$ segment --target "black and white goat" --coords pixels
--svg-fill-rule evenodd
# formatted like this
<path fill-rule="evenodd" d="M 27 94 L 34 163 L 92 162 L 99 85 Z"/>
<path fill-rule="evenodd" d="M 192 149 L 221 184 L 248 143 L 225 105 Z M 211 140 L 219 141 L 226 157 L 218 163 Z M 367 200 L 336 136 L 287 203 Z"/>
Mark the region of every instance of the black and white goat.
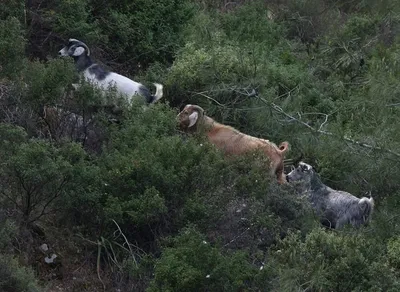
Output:
<path fill-rule="evenodd" d="M 322 224 L 332 228 L 338 229 L 347 224 L 350 224 L 355 227 L 361 226 L 369 221 L 374 208 L 374 201 L 372 197 L 368 198 L 364 197 L 360 199 L 347 192 L 335 190 L 323 184 L 320 178 L 311 165 L 301 162 L 300 162 L 298 167 L 293 169 L 286 177 L 289 183 L 294 183 L 298 187 L 301 194 L 305 195 L 320 218 Z"/>
<path fill-rule="evenodd" d="M 135 96 L 139 95 L 145 97 L 147 103 L 149 104 L 157 102 L 163 96 L 163 88 L 162 84 L 154 83 L 157 92 L 152 96 L 147 87 L 126 77 L 114 72 L 110 72 L 104 69 L 99 65 L 93 62 L 90 55 L 90 50 L 86 44 L 76 39 L 69 39 L 68 44 L 58 52 L 61 57 L 69 56 L 74 58 L 75 64 L 78 72 L 82 73 L 85 79 L 94 85 L 106 91 L 111 86 L 116 88 L 118 93 L 125 95 L 128 99 L 129 104 Z M 78 88 L 75 84 L 74 88 Z"/>

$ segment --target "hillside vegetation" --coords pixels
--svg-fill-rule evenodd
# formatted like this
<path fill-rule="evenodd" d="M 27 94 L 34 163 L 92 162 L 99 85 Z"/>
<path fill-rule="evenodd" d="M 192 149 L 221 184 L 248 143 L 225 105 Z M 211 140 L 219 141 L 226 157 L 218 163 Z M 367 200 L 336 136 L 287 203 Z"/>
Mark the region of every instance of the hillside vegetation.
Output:
<path fill-rule="evenodd" d="M 203 0 L 103 1 L 97 0 L 9 1 L 0 11 L 0 291 L 377 291 L 400 291 L 400 38 L 400 7 L 396 0 L 262 0 L 247 1 Z M 186 135 L 177 128 L 176 115 L 187 103 L 200 105 L 214 119 L 248 134 L 276 142 L 288 141 L 287 167 L 301 159 L 314 166 L 325 184 L 361 197 L 370 192 L 376 202 L 371 224 L 358 229 L 329 230 L 321 226 L 309 203 L 289 185 L 279 185 L 269 177 L 258 152 L 228 160 L 200 135 Z M 120 102 L 112 91 L 106 97 L 87 84 L 74 91 L 72 85 L 78 78 L 72 59 L 56 57 L 69 38 L 81 39 L 90 47 L 94 58 L 105 67 L 143 83 L 153 90 L 153 81 L 164 85 L 164 99 L 145 110 L 139 102 L 129 106 Z M 55 106 L 65 113 L 64 124 L 49 124 L 45 109 Z M 85 126 L 81 133 L 70 132 L 65 122 L 78 115 L 82 117 Z M 116 102 L 121 110 L 116 113 L 111 109 Z"/>

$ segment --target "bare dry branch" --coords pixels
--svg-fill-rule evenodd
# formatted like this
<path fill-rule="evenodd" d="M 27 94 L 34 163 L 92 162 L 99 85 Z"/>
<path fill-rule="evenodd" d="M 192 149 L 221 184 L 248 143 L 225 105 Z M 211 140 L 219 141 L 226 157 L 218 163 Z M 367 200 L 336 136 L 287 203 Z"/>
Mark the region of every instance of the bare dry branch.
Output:
<path fill-rule="evenodd" d="M 222 107 L 226 107 L 225 105 L 220 103 L 214 99 L 208 96 L 203 93 L 199 92 L 191 92 L 194 93 L 196 95 L 200 95 L 207 98 L 208 99 L 213 101 Z"/>
<path fill-rule="evenodd" d="M 306 127 L 313 131 L 313 132 L 338 138 L 359 146 L 366 148 L 387 152 L 400 158 L 400 154 L 396 152 L 389 149 L 384 148 L 377 146 L 370 145 L 363 142 L 357 141 L 353 139 L 343 136 L 345 137 L 340 137 L 331 132 L 326 131 L 322 130 L 322 126 L 327 123 L 326 122 L 326 121 L 321 125 L 319 129 L 317 129 L 302 121 L 285 112 L 282 108 L 277 105 L 276 104 L 267 102 L 266 100 L 260 97 L 259 97 L 264 103 L 270 106 L 277 112 L 283 115 L 291 120 L 301 124 Z M 326 119 L 327 121 L 327 116 Z"/>
<path fill-rule="evenodd" d="M 400 106 L 400 103 L 395 103 L 391 104 L 387 104 L 386 107 L 393 107 Z"/>
<path fill-rule="evenodd" d="M 17 201 L 18 200 L 13 199 L 11 196 L 7 195 L 4 191 L 0 191 L 0 195 L 2 195 L 7 199 L 11 201 L 22 213 L 24 209 L 23 208 Z"/>
<path fill-rule="evenodd" d="M 102 279 L 101 278 L 100 271 L 100 267 L 101 251 L 102 245 L 100 241 L 97 242 L 98 247 L 97 262 L 97 268 L 96 266 L 97 274 L 98 278 L 101 283 L 103 287 L 103 291 L 106 291 L 106 287 Z"/>
<path fill-rule="evenodd" d="M 119 231 L 120 235 L 122 235 L 129 249 L 129 251 L 136 266 L 138 266 L 138 263 L 135 257 L 135 255 L 132 249 L 130 244 L 125 235 L 122 231 L 120 227 L 115 220 L 112 220 L 115 224 L 117 227 Z"/>
<path fill-rule="evenodd" d="M 380 147 L 381 146 L 375 146 L 346 137 L 341 137 L 330 132 L 323 130 L 323 127 L 327 124 L 330 114 L 316 113 L 312 114 L 318 114 L 325 115 L 325 119 L 323 123 L 319 127 L 318 129 L 301 120 L 302 113 L 297 112 L 299 119 L 287 113 L 279 106 L 272 102 L 268 102 L 263 97 L 257 96 L 261 101 L 278 113 L 284 116 L 289 119 L 289 122 L 293 121 L 298 123 L 306 127 L 312 131 L 321 134 L 334 137 L 346 141 L 355 145 L 373 150 L 377 150 L 386 152 L 400 158 L 400 154 L 392 150 Z M 220 106 L 228 109 L 227 105 L 222 104 L 214 99 L 208 96 L 203 92 L 193 92 L 194 94 L 203 96 L 210 100 L 211 100 Z M 290 95 L 290 93 L 294 91 L 298 86 L 296 86 L 288 92 L 287 92 L 279 96 L 278 98 L 285 96 Z M 396 104 L 386 105 L 387 106 L 395 106 L 400 105 L 400 103 Z M 251 108 L 252 110 L 257 108 Z M 310 112 L 305 114 L 311 114 Z"/>

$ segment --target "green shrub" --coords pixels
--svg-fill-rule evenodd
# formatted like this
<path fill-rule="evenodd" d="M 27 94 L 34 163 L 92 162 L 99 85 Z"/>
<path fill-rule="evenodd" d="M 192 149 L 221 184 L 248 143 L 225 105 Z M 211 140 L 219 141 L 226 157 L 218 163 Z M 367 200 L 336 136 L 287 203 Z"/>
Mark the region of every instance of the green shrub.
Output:
<path fill-rule="evenodd" d="M 25 7 L 24 2 L 17 0 L 9 0 L 8 2 L 7 0 L 7 5 L 2 5 L 0 8 L 0 19 L 3 20 L 8 18 L 9 17 L 15 17 L 20 21 L 22 22 L 24 18 L 24 9 Z"/>
<path fill-rule="evenodd" d="M 11 241 L 13 237 L 17 234 L 17 227 L 16 223 L 11 220 L 2 218 L 2 222 L 0 224 L 0 253 L 5 253 L 5 254 L 9 253 L 9 251 L 11 247 Z M 3 217 L 3 214 L 0 213 L 0 216 Z M 3 211 L 1 210 L 0 210 L 1 213 Z"/>
<path fill-rule="evenodd" d="M 307 44 L 309 53 L 310 51 L 311 45 L 317 43 L 321 36 L 334 29 L 338 22 L 340 16 L 335 5 L 332 9 L 328 9 L 329 5 L 327 1 L 309 0 L 301 0 L 299 1 L 287 1 L 284 6 L 277 10 L 277 18 L 283 20 L 287 27 L 288 35 L 289 38 L 296 38 Z"/>
<path fill-rule="evenodd" d="M 267 51 L 273 49 L 281 40 L 281 36 L 284 32 L 284 27 L 275 22 L 270 19 L 270 11 L 263 1 L 252 1 L 251 4 L 240 5 L 235 9 L 233 13 L 221 14 L 221 27 L 226 33 L 228 39 L 243 44 L 249 45 L 250 43 L 257 46 L 261 44 L 264 46 L 264 50 Z"/>
<path fill-rule="evenodd" d="M 83 1 L 73 0 L 62 0 L 49 6 L 48 9 L 43 9 L 43 18 L 53 30 L 65 37 L 65 41 L 70 38 L 80 39 L 85 42 L 89 43 L 92 41 L 98 40 L 102 37 L 98 22 L 93 15 L 94 8 L 88 0 Z"/>
<path fill-rule="evenodd" d="M 18 227 L 16 223 L 8 218 L 6 220 L 2 210 L 0 210 L 0 216 L 1 220 L 0 225 L 0 290 L 7 292 L 19 292 L 24 291 L 28 292 L 41 291 L 31 269 L 27 267 L 21 267 L 18 263 L 17 259 L 13 257 L 13 243 L 15 238 L 18 238 Z"/>
<path fill-rule="evenodd" d="M 399 289 L 399 281 L 393 270 L 386 264 L 384 244 L 375 239 L 368 237 L 361 233 L 351 233 L 337 234 L 318 229 L 314 229 L 303 241 L 298 234 L 293 234 L 282 241 L 271 253 L 273 259 L 268 263 L 267 273 L 274 273 L 273 291 L 284 291 L 300 289 L 344 291 L 374 291 L 378 290 L 393 291 Z"/>
<path fill-rule="evenodd" d="M 176 134 L 175 112 L 162 105 L 156 105 L 144 111 L 139 107 L 133 106 L 124 115 L 123 124 L 111 130 L 110 140 L 103 149 L 103 154 L 94 161 L 79 177 L 88 182 L 85 193 L 75 192 L 65 205 L 81 223 L 90 229 L 100 222 L 105 224 L 107 232 L 112 232 L 116 229 L 111 220 L 116 220 L 123 230 L 135 226 L 135 231 L 143 237 L 155 236 L 149 232 L 149 225 L 161 233 L 165 232 L 164 227 L 172 234 L 188 224 L 196 224 L 204 233 L 220 227 L 217 225 L 231 215 L 227 205 L 237 208 L 235 201 L 246 201 L 250 210 L 247 219 L 254 224 L 254 232 L 261 228 L 265 237 L 264 244 L 270 245 L 277 235 L 286 233 L 289 228 L 307 229 L 307 223 L 303 224 L 300 218 L 307 218 L 308 209 L 302 200 L 289 189 L 279 189 L 268 173 L 267 162 L 261 155 L 250 155 L 233 159 L 227 159 L 201 136 L 183 137 Z M 131 233 L 127 235 L 129 240 L 134 240 L 139 236 Z M 232 233 L 221 235 L 225 241 Z"/>
<path fill-rule="evenodd" d="M 175 0 L 129 1 L 64 0 L 60 1 L 11 1 L 0 8 L 0 192 L 1 203 L 0 242 L 0 290 L 23 291 L 35 280 L 12 260 L 14 237 L 22 256 L 26 256 L 16 232 L 21 214 L 27 222 L 37 220 L 37 229 L 43 228 L 47 240 L 56 239 L 51 245 L 57 252 L 73 250 L 64 267 L 76 262 L 99 267 L 82 267 L 89 274 L 93 271 L 96 284 L 87 285 L 88 276 L 77 285 L 82 289 L 96 286 L 100 276 L 108 289 L 166 291 L 198 290 L 210 291 L 399 291 L 399 226 L 397 222 L 400 168 L 399 163 L 399 40 L 395 37 L 399 27 L 397 1 L 293 1 L 179 1 Z M 289 141 L 291 147 L 285 159 L 301 158 L 315 167 L 326 185 L 362 197 L 370 190 L 376 204 L 371 224 L 359 230 L 327 231 L 319 228 L 319 222 L 311 218 L 312 207 L 289 186 L 280 186 L 269 176 L 265 159 L 257 153 L 227 159 L 200 135 L 186 135 L 176 128 L 176 109 L 186 103 L 199 104 L 217 121 L 232 126 L 245 133 L 275 142 Z M 53 59 L 62 43 L 72 36 L 89 44 L 93 56 L 111 66 L 113 70 L 142 81 L 153 91 L 152 81 L 164 84 L 164 97 L 160 104 L 144 107 L 139 101 L 130 107 L 112 88 L 106 96 L 83 81 L 79 90 L 69 90 L 79 80 L 72 59 Z M 74 145 L 70 136 L 49 140 L 43 120 L 43 106 L 54 106 L 91 120 L 100 134 L 95 148 L 85 139 Z M 65 229 L 84 237 L 72 243 L 64 238 Z M 49 220 L 57 225 L 49 229 Z M 82 136 L 89 137 L 86 127 Z"/>
<path fill-rule="evenodd" d="M 79 167 L 84 167 L 84 154 L 79 145 L 73 144 L 66 144 L 59 148 L 43 141 L 30 140 L 16 146 L 15 152 L 11 155 L 5 158 L 1 166 L 1 196 L 12 203 L 16 209 L 20 212 L 26 222 L 32 222 L 51 212 L 57 212 L 55 206 L 59 201 L 61 197 L 67 196 L 75 190 L 73 186 L 79 185 L 79 181 L 76 182 L 74 178 L 78 171 Z"/>
<path fill-rule="evenodd" d="M 400 266 L 400 260 L 399 262 L 400 256 L 399 258 L 400 252 L 400 239 L 398 238 L 393 238 L 388 242 L 387 247 L 387 249 L 388 257 L 390 265 L 396 269 L 398 269 Z"/>
<path fill-rule="evenodd" d="M 209 147 L 202 147 L 193 140 L 183 142 L 181 138 L 175 134 L 175 113 L 164 106 L 155 106 L 144 111 L 139 107 L 134 107 L 126 114 L 127 118 L 120 130 L 113 133 L 110 139 L 112 141 L 105 150 L 104 156 L 100 158 L 98 162 L 102 172 L 103 192 L 108 195 L 104 206 L 108 218 L 113 218 L 118 221 L 123 220 L 141 226 L 160 220 L 173 209 L 179 210 L 184 202 L 189 198 L 189 194 L 199 187 L 189 182 L 198 175 L 208 178 L 208 173 L 203 175 L 195 168 L 199 163 L 204 164 L 215 156 Z"/>
<path fill-rule="evenodd" d="M 61 59 L 54 59 L 47 63 L 43 63 L 38 61 L 29 63 L 24 74 L 24 78 L 27 85 L 26 89 L 24 91 L 24 100 L 21 102 L 29 103 L 32 108 L 34 108 L 40 105 L 47 105 L 47 106 L 59 104 L 63 102 L 64 95 L 70 85 L 75 80 L 76 72 L 71 60 L 59 58 Z"/>
<path fill-rule="evenodd" d="M 162 0 L 156 1 L 138 1 L 124 5 L 120 3 L 111 3 L 104 7 L 99 18 L 101 28 L 104 33 L 109 36 L 109 41 L 107 47 L 111 55 L 122 60 L 133 60 L 138 64 L 145 66 L 155 61 L 166 63 L 171 62 L 177 49 L 182 45 L 183 40 L 180 34 L 181 30 L 192 16 L 194 11 L 190 1 Z"/>
<path fill-rule="evenodd" d="M 363 74 L 366 70 L 362 65 L 369 53 L 372 46 L 371 43 L 377 41 L 374 38 L 378 29 L 378 21 L 372 17 L 356 15 L 347 20 L 347 22 L 339 29 L 327 35 L 322 48 L 322 55 L 325 64 L 329 64 L 331 70 L 334 70 L 335 74 L 343 74 L 349 81 Z"/>
<path fill-rule="evenodd" d="M 8 17 L 5 19 L 1 18 L 0 23 L 0 67 L 0 77 L 13 77 L 18 76 L 19 72 L 23 67 L 24 63 L 25 43 L 25 39 L 23 29 L 20 23 L 17 18 L 13 17 Z"/>
<path fill-rule="evenodd" d="M 4 123 L 0 123 L 0 135 L 2 138 L 0 141 L 0 156 L 2 161 L 4 161 L 10 157 L 10 156 L 14 155 L 18 148 L 18 145 L 27 141 L 27 135 L 23 128 L 15 126 L 10 124 Z"/>
<path fill-rule="evenodd" d="M 147 291 L 204 291 L 211 289 L 214 291 L 240 291 L 246 288 L 248 281 L 254 272 L 254 268 L 246 261 L 245 254 L 240 252 L 229 254 L 222 254 L 219 248 L 215 247 L 205 240 L 204 236 L 193 228 L 189 228 L 182 231 L 180 235 L 170 241 L 170 246 L 165 248 L 160 259 L 155 265 L 155 272 L 154 279 Z"/>
<path fill-rule="evenodd" d="M 0 255 L 0 287 L 1 291 L 10 292 L 37 292 L 41 291 L 34 276 L 32 271 L 28 268 L 20 267 L 17 261 L 11 257 L 7 255 Z"/>

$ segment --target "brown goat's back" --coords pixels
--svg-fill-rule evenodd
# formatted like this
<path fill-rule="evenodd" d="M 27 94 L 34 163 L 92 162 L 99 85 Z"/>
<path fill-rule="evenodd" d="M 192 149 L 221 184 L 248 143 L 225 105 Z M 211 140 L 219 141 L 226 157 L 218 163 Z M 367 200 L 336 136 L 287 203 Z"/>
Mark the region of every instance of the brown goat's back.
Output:
<path fill-rule="evenodd" d="M 284 154 L 288 149 L 288 142 L 282 142 L 279 147 L 274 143 L 264 139 L 258 138 L 242 133 L 231 127 L 223 125 L 213 121 L 212 125 L 207 133 L 208 140 L 227 155 L 241 155 L 252 151 L 261 150 L 269 158 L 270 162 L 271 173 L 276 175 L 280 183 L 285 183 L 286 181 L 283 169 Z"/>

